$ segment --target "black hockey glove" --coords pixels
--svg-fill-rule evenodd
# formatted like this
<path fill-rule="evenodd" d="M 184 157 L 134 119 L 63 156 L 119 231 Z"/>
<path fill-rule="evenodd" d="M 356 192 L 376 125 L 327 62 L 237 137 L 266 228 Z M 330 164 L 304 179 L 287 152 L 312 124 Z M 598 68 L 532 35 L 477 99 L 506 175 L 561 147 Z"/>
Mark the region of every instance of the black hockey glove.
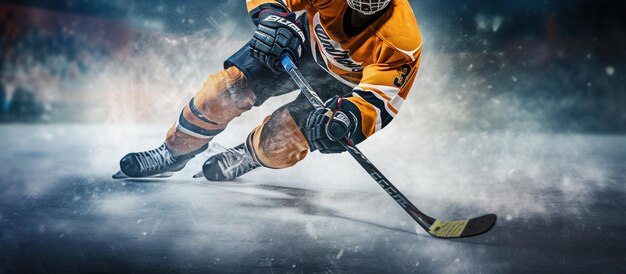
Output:
<path fill-rule="evenodd" d="M 324 109 L 317 109 L 310 113 L 306 122 L 306 136 L 311 147 L 311 151 L 318 150 L 322 153 L 340 153 L 346 150 L 340 143 L 345 137 L 350 141 L 357 128 L 358 119 L 353 113 L 347 110 L 342 110 L 341 106 L 343 98 L 335 97 L 326 102 Z"/>
<path fill-rule="evenodd" d="M 306 40 L 304 33 L 301 28 L 296 22 L 296 14 L 286 11 L 282 12 L 272 9 L 265 9 L 259 13 L 259 23 L 253 37 L 250 45 L 252 56 L 268 67 L 275 73 L 279 73 L 284 71 L 280 61 L 280 55 L 284 52 L 289 53 L 296 64 L 301 54 L 302 48 L 302 43 Z"/>

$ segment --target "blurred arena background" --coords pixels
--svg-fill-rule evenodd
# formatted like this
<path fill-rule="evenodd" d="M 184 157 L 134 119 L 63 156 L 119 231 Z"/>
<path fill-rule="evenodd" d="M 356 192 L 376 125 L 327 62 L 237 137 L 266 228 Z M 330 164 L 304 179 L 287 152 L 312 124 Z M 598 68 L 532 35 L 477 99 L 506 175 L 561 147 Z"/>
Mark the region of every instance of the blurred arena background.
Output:
<path fill-rule="evenodd" d="M 410 0 L 424 38 L 420 71 L 406 102 L 392 124 L 359 146 L 402 192 L 425 212 L 444 219 L 459 219 L 493 211 L 499 216 L 498 223 L 490 233 L 468 240 L 444 241 L 428 237 L 348 155 L 329 156 L 314 152 L 294 168 L 280 170 L 260 169 L 231 185 L 191 178 L 213 151 L 198 156 L 182 171 L 165 180 L 111 180 L 124 154 L 156 147 L 185 104 L 203 84 L 207 76 L 223 67 L 221 62 L 245 44 L 255 29 L 241 0 L 0 0 L 0 179 L 0 273 L 204 273 L 211 272 L 250 273 L 268 272 L 361 273 L 625 273 L 626 225 L 624 220 L 626 169 L 626 22 L 622 1 L 609 0 Z M 293 93 L 268 100 L 265 104 L 246 113 L 213 141 L 227 147 L 240 144 L 261 118 L 297 94 Z"/>
<path fill-rule="evenodd" d="M 243 44 L 254 30 L 247 16 L 244 1 L 149 1 L 145 0 L 115 1 L 71 0 L 59 1 L 29 0 L 2 0 L 0 4 L 0 76 L 1 122 L 6 123 L 83 123 L 154 122 L 173 121 L 180 108 L 202 83 L 207 75 L 221 68 L 221 62 Z M 623 79 L 626 68 L 626 18 L 622 15 L 623 4 L 618 1 L 602 0 L 485 0 L 461 1 L 421 0 L 411 2 L 424 36 L 424 57 L 420 74 L 412 92 L 413 104 L 440 102 L 424 100 L 419 94 L 436 93 L 439 98 L 447 98 L 450 107 L 465 109 L 445 121 L 456 127 L 471 130 L 521 130 L 557 132 L 626 133 L 626 83 Z"/>

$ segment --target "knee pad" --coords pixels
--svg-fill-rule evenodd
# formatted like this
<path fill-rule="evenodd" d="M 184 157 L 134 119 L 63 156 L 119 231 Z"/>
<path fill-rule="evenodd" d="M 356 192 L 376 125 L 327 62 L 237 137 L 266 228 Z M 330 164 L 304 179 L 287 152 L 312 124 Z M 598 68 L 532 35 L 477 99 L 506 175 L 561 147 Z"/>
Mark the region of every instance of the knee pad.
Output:
<path fill-rule="evenodd" d="M 289 112 L 285 107 L 276 111 L 270 116 L 266 117 L 262 124 L 256 128 L 250 133 L 246 142 L 246 146 L 256 161 L 265 167 L 277 169 L 291 167 L 306 157 L 309 150 L 308 142 Z"/>
<path fill-rule="evenodd" d="M 240 116 L 244 112 L 252 108 L 256 99 L 253 91 L 247 84 L 245 75 L 237 67 L 231 67 L 209 76 L 202 89 L 189 102 L 184 108 L 177 121 L 176 128 L 182 132 L 197 138 L 206 139 L 212 138 L 224 130 L 229 122 L 236 117 Z"/>

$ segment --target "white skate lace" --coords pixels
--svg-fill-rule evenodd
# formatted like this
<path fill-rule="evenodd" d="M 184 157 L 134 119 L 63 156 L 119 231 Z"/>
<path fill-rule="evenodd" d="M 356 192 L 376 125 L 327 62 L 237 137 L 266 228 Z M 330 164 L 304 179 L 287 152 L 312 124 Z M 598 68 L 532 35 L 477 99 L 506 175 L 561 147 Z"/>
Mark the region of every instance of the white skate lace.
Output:
<path fill-rule="evenodd" d="M 247 153 L 243 147 L 237 147 L 235 148 L 228 148 L 223 154 L 221 161 L 218 161 L 221 170 L 224 176 L 228 178 L 232 179 L 236 178 L 249 171 L 259 166 L 259 164 L 255 162 L 253 158 Z"/>
<path fill-rule="evenodd" d="M 151 171 L 163 169 L 172 164 L 176 161 L 169 151 L 165 146 L 166 145 L 162 145 L 155 149 L 137 153 L 136 157 L 140 166 L 142 172 L 145 171 Z"/>

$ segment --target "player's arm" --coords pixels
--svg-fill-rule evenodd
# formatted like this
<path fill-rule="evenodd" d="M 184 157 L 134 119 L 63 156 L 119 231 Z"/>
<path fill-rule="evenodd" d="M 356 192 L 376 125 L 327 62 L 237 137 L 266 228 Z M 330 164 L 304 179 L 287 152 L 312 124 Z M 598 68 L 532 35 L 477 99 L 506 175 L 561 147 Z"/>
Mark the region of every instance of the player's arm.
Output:
<path fill-rule="evenodd" d="M 313 150 L 317 149 L 324 153 L 335 153 L 344 151 L 343 147 L 335 141 L 346 138 L 355 144 L 359 143 L 383 128 L 390 123 L 400 109 L 409 92 L 415 78 L 419 64 L 420 50 L 419 48 L 411 52 L 398 51 L 391 48 L 381 49 L 377 62 L 366 67 L 363 72 L 363 77 L 360 83 L 354 88 L 352 92 L 342 97 L 333 98 L 326 103 L 326 109 L 317 110 L 312 113 L 307 121 L 307 138 Z"/>

